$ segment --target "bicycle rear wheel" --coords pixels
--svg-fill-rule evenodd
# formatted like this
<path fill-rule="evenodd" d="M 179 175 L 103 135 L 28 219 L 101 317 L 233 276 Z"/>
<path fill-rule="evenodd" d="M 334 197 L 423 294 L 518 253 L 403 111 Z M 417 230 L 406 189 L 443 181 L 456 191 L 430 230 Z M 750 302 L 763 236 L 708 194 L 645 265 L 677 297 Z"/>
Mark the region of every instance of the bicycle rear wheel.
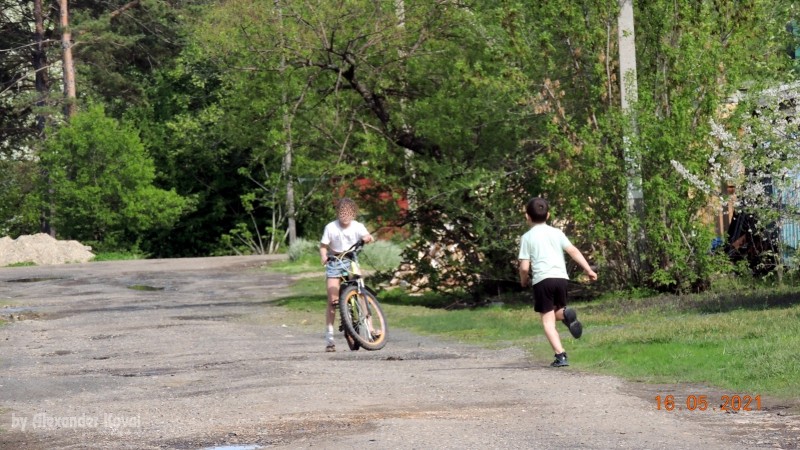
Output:
<path fill-rule="evenodd" d="M 375 296 L 364 288 L 359 294 L 358 286 L 349 286 L 341 294 L 339 303 L 341 317 L 345 333 L 350 335 L 360 346 L 367 350 L 378 350 L 384 347 L 386 343 L 387 326 L 385 317 Z"/>

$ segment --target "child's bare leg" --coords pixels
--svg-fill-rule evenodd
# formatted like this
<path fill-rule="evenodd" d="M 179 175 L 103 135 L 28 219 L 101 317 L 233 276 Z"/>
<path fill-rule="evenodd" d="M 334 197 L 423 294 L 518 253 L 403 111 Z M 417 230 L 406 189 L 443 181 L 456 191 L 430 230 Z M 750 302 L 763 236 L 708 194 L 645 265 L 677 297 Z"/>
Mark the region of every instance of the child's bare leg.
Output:
<path fill-rule="evenodd" d="M 334 342 L 333 335 L 334 337 L 334 325 L 336 310 L 336 304 L 338 300 L 339 282 L 338 278 L 328 278 L 326 284 L 327 295 L 328 299 L 326 313 L 326 341 L 327 345 L 332 346 Z"/>
<path fill-rule="evenodd" d="M 382 334 L 382 330 L 376 329 L 374 328 L 371 315 L 368 318 L 368 326 L 370 334 L 376 339 L 380 337 Z"/>
<path fill-rule="evenodd" d="M 556 313 L 552 311 L 540 314 L 545 334 L 555 353 L 560 354 L 565 351 L 561 344 L 560 337 L 556 329 Z M 563 310 L 562 312 L 562 318 L 563 316 Z"/>
<path fill-rule="evenodd" d="M 336 306 L 338 302 L 339 286 L 339 280 L 336 278 L 327 278 L 327 287 L 328 307 L 326 313 L 326 325 L 330 326 L 332 331 L 335 318 Z"/>
<path fill-rule="evenodd" d="M 561 321 L 565 319 L 564 312 L 565 308 L 561 307 L 561 308 L 555 311 L 555 319 Z"/>

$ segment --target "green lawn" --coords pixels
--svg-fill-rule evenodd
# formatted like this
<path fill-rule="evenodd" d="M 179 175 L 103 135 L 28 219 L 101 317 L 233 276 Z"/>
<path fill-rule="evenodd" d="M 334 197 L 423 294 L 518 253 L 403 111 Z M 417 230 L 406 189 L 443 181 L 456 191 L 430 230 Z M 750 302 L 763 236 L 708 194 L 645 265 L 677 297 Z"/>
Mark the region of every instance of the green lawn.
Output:
<path fill-rule="evenodd" d="M 631 380 L 653 383 L 701 383 L 741 394 L 764 395 L 797 400 L 800 389 L 800 297 L 796 292 L 775 293 L 766 290 L 742 293 L 734 292 L 724 295 L 668 296 L 634 299 L 610 296 L 594 302 L 573 303 L 584 326 L 582 339 L 573 339 L 562 325 L 558 323 L 573 369 L 618 376 Z M 421 305 L 447 302 L 432 296 L 424 298 L 409 297 L 396 291 L 379 295 L 391 328 L 402 328 L 421 333 L 492 347 L 517 346 L 529 351 L 533 359 L 545 362 L 551 359 L 552 351 L 543 335 L 538 315 L 529 306 L 520 304 L 455 310 L 425 307 Z M 310 320 L 321 320 L 324 308 L 324 290 L 322 276 L 302 281 L 295 286 L 296 295 L 281 301 L 287 307 L 308 312 Z"/>
<path fill-rule="evenodd" d="M 146 259 L 148 255 L 140 252 L 120 251 L 115 252 L 100 252 L 96 253 L 92 261 L 96 262 L 103 261 L 136 260 L 141 259 Z"/>

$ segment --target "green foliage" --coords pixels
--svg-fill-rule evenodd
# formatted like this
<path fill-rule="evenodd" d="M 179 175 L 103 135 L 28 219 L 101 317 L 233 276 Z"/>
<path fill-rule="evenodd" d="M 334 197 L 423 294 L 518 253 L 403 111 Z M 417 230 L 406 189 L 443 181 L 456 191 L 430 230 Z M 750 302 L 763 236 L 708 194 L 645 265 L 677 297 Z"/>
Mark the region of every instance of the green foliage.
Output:
<path fill-rule="evenodd" d="M 140 104 L 144 101 L 149 78 L 162 67 L 168 67 L 186 44 L 185 35 L 188 23 L 186 17 L 210 2 L 203 0 L 193 0 L 190 4 L 184 1 L 142 0 L 133 4 L 123 1 L 83 0 L 70 5 L 71 27 L 75 39 L 81 45 L 76 45 L 73 52 L 76 61 L 78 89 L 83 95 L 103 99 L 108 114 L 114 117 L 121 117 L 131 106 Z"/>
<path fill-rule="evenodd" d="M 0 159 L 0 171 L 3 175 L 0 185 L 0 219 L 0 236 L 18 236 L 39 228 L 40 212 L 36 207 L 33 199 L 38 198 L 36 182 L 39 178 L 38 165 L 33 161 L 26 158 L 10 158 L 8 159 Z"/>
<path fill-rule="evenodd" d="M 682 170 L 697 174 L 718 164 L 712 132 L 712 121 L 721 115 L 723 105 L 732 93 L 755 80 L 778 84 L 786 65 L 783 59 L 779 57 L 775 43 L 781 40 L 778 35 L 784 31 L 779 24 L 785 17 L 786 2 L 754 2 L 743 10 L 726 4 L 716 8 L 704 1 L 692 5 L 664 2 L 648 2 L 637 17 L 637 32 L 643 29 L 640 63 L 640 99 L 637 115 L 640 139 L 635 143 L 641 156 L 644 179 L 646 218 L 640 226 L 648 244 L 645 252 L 651 273 L 649 279 L 654 286 L 664 289 L 683 291 L 703 289 L 715 272 L 731 270 L 727 260 L 709 253 L 713 233 L 710 224 L 719 212 L 716 208 L 724 183 L 734 179 L 704 178 L 703 184 L 694 183 Z M 750 158 L 757 153 L 743 147 L 738 155 L 726 155 L 737 159 Z M 764 35 L 757 37 L 751 33 L 761 29 Z"/>
<path fill-rule="evenodd" d="M 368 271 L 389 271 L 397 268 L 401 261 L 402 247 L 394 242 L 380 240 L 366 245 L 358 258 L 362 268 Z M 322 271 L 319 258 L 319 245 L 317 241 L 300 238 L 288 246 L 287 254 L 290 263 L 278 266 L 283 268 L 290 267 L 305 267 L 312 271 Z"/>
<path fill-rule="evenodd" d="M 470 287 L 479 295 L 482 284 L 514 282 L 517 239 L 526 230 L 520 208 L 533 195 L 544 195 L 552 202 L 553 218 L 599 267 L 602 283 L 612 288 L 631 284 L 683 292 L 704 289 L 713 273 L 727 269 L 726 261 L 708 252 L 713 235 L 703 223 L 709 198 L 686 185 L 669 163 L 675 158 L 694 168 L 708 158 L 708 119 L 716 115 L 720 100 L 743 79 L 775 77 L 783 66 L 776 53 L 777 41 L 748 34 L 767 22 L 777 36 L 785 3 L 754 2 L 747 10 L 659 1 L 639 6 L 637 13 L 641 99 L 636 109 L 638 127 L 631 150 L 641 164 L 645 181 L 645 216 L 638 218 L 627 215 L 626 167 L 622 154 L 622 135 L 632 133 L 619 107 L 616 37 L 617 4 L 602 1 L 531 4 L 522 1 L 459 6 L 407 1 L 402 28 L 395 9 L 368 2 L 352 2 L 345 13 L 329 5 L 230 2 L 208 11 L 194 30 L 195 55 L 231 69 L 220 77 L 219 127 L 226 148 L 236 148 L 250 156 L 249 177 L 254 183 L 251 193 L 260 210 L 283 218 L 289 179 L 335 180 L 345 194 L 373 201 L 376 197 L 354 187 L 354 180 L 366 177 L 392 192 L 398 189 L 414 196 L 411 212 L 381 211 L 381 217 L 415 224 L 420 240 L 405 253 L 432 288 Z M 307 208 L 299 208 L 297 218 L 308 230 L 320 228 L 332 196 L 318 181 L 294 185 Z M 767 48 L 754 67 L 747 69 L 754 48 Z M 635 249 L 627 245 L 632 236 L 642 236 L 647 245 Z M 444 249 L 440 259 L 432 258 L 430 249 Z M 367 211 L 384 206 L 365 201 Z M 285 164 L 290 142 L 293 164 Z M 645 263 L 640 267 L 630 264 L 639 256 Z"/>
<path fill-rule="evenodd" d="M 788 0 L 674 2 L 657 0 L 635 4 L 639 103 L 635 105 L 635 128 L 620 108 L 617 33 L 618 3 L 603 0 L 532 2 L 519 0 L 463 3 L 405 0 L 403 18 L 394 3 L 353 0 L 344 9 L 336 2 L 177 1 L 144 0 L 117 16 L 111 12 L 127 3 L 84 1 L 72 4 L 80 98 L 101 98 L 109 114 L 137 128 L 140 144 L 126 128 L 113 140 L 97 127 L 50 136 L 42 161 L 52 166 L 59 202 L 43 195 L 50 190 L 35 163 L 31 138 L 37 135 L 28 107 L 41 96 L 8 87 L 31 59 L 19 49 L 31 46 L 29 14 L 0 14 L 4 55 L 0 68 L 0 147 L 6 155 L 25 155 L 0 160 L 9 182 L 0 186 L 2 228 L 10 233 L 37 227 L 41 213 L 53 207 L 59 230 L 111 245 L 135 246 L 154 257 L 277 251 L 284 246 L 290 222 L 296 224 L 298 236 L 316 235 L 330 218 L 333 201 L 344 194 L 357 198 L 370 224 L 412 228 L 418 241 L 405 253 L 433 288 L 470 288 L 477 297 L 503 283 L 514 284 L 517 241 L 526 228 L 520 207 L 532 196 L 545 195 L 553 206 L 553 220 L 599 269 L 601 284 L 608 289 L 631 287 L 684 292 L 703 289 L 716 273 L 731 270 L 725 259 L 710 253 L 713 193 L 694 186 L 672 165 L 675 160 L 693 175 L 703 173 L 714 150 L 708 135 L 726 97 L 745 85 L 766 86 L 791 78 L 785 46 L 793 37 L 786 29 L 795 5 Z M 134 194 L 104 178 L 94 186 L 85 177 L 109 171 L 94 162 L 82 135 L 102 136 L 103 151 L 114 155 L 102 165 L 133 158 L 124 166 L 144 168 L 134 175 L 150 187 Z M 641 164 L 645 212 L 639 217 L 628 214 L 623 136 L 630 138 L 630 155 Z M 36 112 L 52 118 L 55 102 L 45 94 Z M 1 11 L 28 11 L 26 5 L 0 0 Z M 769 127 L 751 127 L 759 138 L 771 137 Z M 143 152 L 153 160 L 146 170 L 137 155 Z M 445 249 L 441 260 L 430 257 L 433 248 Z M 49 61 L 57 60 L 57 46 L 49 47 Z M 406 197 L 411 203 L 409 212 L 397 205 Z M 15 129 L 27 130 L 21 139 L 12 134 Z M 49 38 L 57 31 L 48 23 Z"/>
<path fill-rule="evenodd" d="M 79 240 L 100 249 L 115 249 L 136 247 L 140 234 L 153 229 L 170 227 L 189 206 L 189 202 L 172 191 L 159 189 L 152 185 L 155 174 L 152 161 L 146 153 L 135 131 L 106 116 L 102 107 L 93 105 L 86 111 L 78 114 L 52 138 L 48 140 L 40 159 L 47 172 L 48 190 L 41 195 L 49 202 L 42 205 L 54 213 L 49 219 L 63 238 Z"/>
<path fill-rule="evenodd" d="M 305 257 L 314 256 L 319 260 L 319 244 L 314 241 L 298 238 L 296 241 L 289 245 L 287 253 L 290 261 L 294 262 L 299 261 Z"/>
<path fill-rule="evenodd" d="M 359 260 L 362 267 L 369 270 L 386 271 L 397 269 L 401 262 L 402 247 L 394 242 L 379 240 L 365 246 Z"/>
<path fill-rule="evenodd" d="M 219 99 L 219 69 L 211 63 L 194 59 L 190 48 L 186 56 L 178 59 L 171 69 L 161 72 L 148 92 L 149 104 L 131 111 L 129 115 L 142 131 L 142 142 L 153 157 L 157 170 L 156 186 L 175 188 L 176 193 L 193 201 L 194 209 L 182 216 L 172 229 L 147 233 L 142 244 L 142 249 L 157 257 L 196 256 L 220 253 L 221 248 L 230 253 L 230 247 L 220 242 L 222 234 L 229 234 L 246 216 L 241 207 L 242 186 L 247 182 L 238 172 L 240 162 L 246 159 L 246 154 L 240 150 L 229 148 L 220 134 L 218 123 L 223 113 L 216 104 Z"/>

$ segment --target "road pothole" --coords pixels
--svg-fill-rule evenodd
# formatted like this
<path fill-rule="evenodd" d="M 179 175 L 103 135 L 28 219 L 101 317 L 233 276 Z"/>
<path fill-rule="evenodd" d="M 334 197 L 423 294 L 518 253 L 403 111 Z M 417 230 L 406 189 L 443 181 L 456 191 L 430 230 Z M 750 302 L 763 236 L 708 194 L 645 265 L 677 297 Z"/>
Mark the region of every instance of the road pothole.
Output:
<path fill-rule="evenodd" d="M 31 283 L 47 281 L 59 280 L 63 280 L 63 277 L 32 277 L 28 278 L 22 278 L 7 280 L 7 282 L 14 283 Z"/>
<path fill-rule="evenodd" d="M 224 321 L 231 320 L 244 316 L 241 314 L 229 314 L 225 315 L 194 315 L 174 316 L 173 318 L 177 320 L 194 321 Z"/>
<path fill-rule="evenodd" d="M 135 285 L 128 285 L 127 288 L 132 290 L 143 291 L 161 291 L 165 289 L 164 287 L 153 286 L 147 285 L 133 284 Z"/>

